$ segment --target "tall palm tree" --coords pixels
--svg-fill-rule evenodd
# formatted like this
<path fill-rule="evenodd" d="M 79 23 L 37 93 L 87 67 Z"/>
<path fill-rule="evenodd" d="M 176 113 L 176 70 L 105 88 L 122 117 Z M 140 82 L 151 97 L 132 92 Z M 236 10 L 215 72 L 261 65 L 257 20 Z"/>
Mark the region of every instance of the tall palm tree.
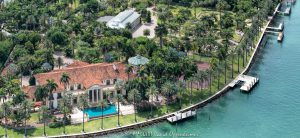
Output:
<path fill-rule="evenodd" d="M 46 87 L 47 86 L 42 85 L 38 85 L 40 86 L 37 86 L 37 88 L 34 94 L 37 100 L 39 101 L 43 101 L 43 105 L 46 105 L 46 98 L 48 98 L 48 94 L 49 96 L 48 91 Z"/>
<path fill-rule="evenodd" d="M 104 113 L 103 115 L 104 109 L 105 108 L 109 105 L 108 104 L 106 100 L 101 100 L 99 103 L 99 105 L 102 111 L 101 120 L 101 128 L 103 131 L 104 127 L 103 123 L 104 117 Z"/>
<path fill-rule="evenodd" d="M 62 57 L 58 57 L 56 61 L 57 64 L 59 69 L 60 69 L 63 64 L 63 62 L 64 62 Z"/>
<path fill-rule="evenodd" d="M 159 93 L 159 92 L 156 86 L 155 85 L 151 85 L 146 91 L 146 96 L 149 98 L 151 98 L 151 100 L 153 103 L 155 98 Z M 151 104 L 151 109 L 150 116 L 153 117 L 153 107 Z"/>
<path fill-rule="evenodd" d="M 133 89 L 129 91 L 128 100 L 133 102 L 134 106 L 135 121 L 136 122 L 137 122 L 136 113 L 136 109 L 137 111 L 136 107 L 136 103 L 141 100 L 141 96 L 140 92 L 136 89 Z"/>
<path fill-rule="evenodd" d="M 210 68 L 207 70 L 207 74 L 209 75 L 209 90 L 211 94 L 212 91 L 212 78 L 213 70 L 214 69 Z"/>
<path fill-rule="evenodd" d="M 234 74 L 234 61 L 235 55 L 236 53 L 234 52 L 236 52 L 235 49 L 233 50 L 231 50 L 231 77 L 233 80 Z"/>
<path fill-rule="evenodd" d="M 11 106 L 9 102 L 5 102 L 1 105 L 2 107 L 3 112 L 4 122 L 5 132 L 4 137 L 7 138 L 7 119 L 10 114 L 11 110 L 10 111 L 11 107 L 10 109 Z"/>
<path fill-rule="evenodd" d="M 224 0 L 218 0 L 218 2 L 216 6 L 216 7 L 219 12 L 219 16 L 220 22 L 219 20 L 220 28 L 220 32 L 222 27 L 221 25 L 222 15 L 221 13 L 222 11 L 230 8 L 230 5 Z"/>
<path fill-rule="evenodd" d="M 52 78 L 51 80 L 47 80 L 47 82 L 46 87 L 49 93 L 48 96 L 49 94 L 49 100 L 50 104 L 49 102 L 50 108 L 52 108 L 52 100 L 54 100 L 53 97 L 53 93 L 52 95 L 53 91 L 55 91 L 58 87 L 58 86 L 54 81 Z"/>
<path fill-rule="evenodd" d="M 61 82 L 64 86 L 65 91 L 67 87 L 68 84 L 69 86 L 69 82 L 71 78 L 70 78 L 68 74 L 64 72 L 61 77 L 60 80 L 60 84 Z"/>
<path fill-rule="evenodd" d="M 43 106 L 40 108 L 40 112 L 42 112 L 43 124 L 43 135 L 46 136 L 47 136 L 46 131 L 46 122 L 48 110 L 48 107 L 47 106 Z"/>
<path fill-rule="evenodd" d="M 182 104 L 183 92 L 187 91 L 186 90 L 186 85 L 183 81 L 179 81 L 177 84 L 179 93 L 180 94 L 179 98 L 180 110 L 182 108 Z"/>
<path fill-rule="evenodd" d="M 62 97 L 61 104 L 60 102 L 61 107 L 60 109 L 63 113 L 63 134 L 66 134 L 66 128 L 65 130 L 67 115 L 69 115 L 72 111 L 72 101 L 73 97 L 72 93 L 67 93 Z"/>
<path fill-rule="evenodd" d="M 204 82 L 207 81 L 208 75 L 206 71 L 200 71 L 202 72 L 201 75 L 200 79 L 201 85 L 201 90 L 202 92 Z"/>
<path fill-rule="evenodd" d="M 161 49 L 163 45 L 163 40 L 162 40 L 164 35 L 165 37 L 168 33 L 168 31 L 165 25 L 163 24 L 158 24 L 158 26 L 156 26 L 155 31 L 156 36 L 159 37 L 160 41 L 160 45 Z"/>
<path fill-rule="evenodd" d="M 125 82 L 123 80 L 117 79 L 117 81 L 115 83 L 115 89 L 119 92 L 120 92 L 124 89 L 125 85 Z"/>
<path fill-rule="evenodd" d="M 167 98 L 167 114 L 168 112 L 168 106 L 171 100 L 172 96 L 172 95 L 176 93 L 175 86 L 175 85 L 170 82 L 167 82 L 163 84 L 162 88 L 162 92 Z"/>
<path fill-rule="evenodd" d="M 126 70 L 125 71 L 127 74 L 128 81 L 130 78 L 130 73 L 132 72 L 133 68 L 133 66 L 129 64 L 127 65 L 126 66 Z"/>
<path fill-rule="evenodd" d="M 238 73 L 240 73 L 240 57 L 243 53 L 243 51 L 241 47 L 239 47 L 236 49 L 238 60 Z"/>
<path fill-rule="evenodd" d="M 30 101 L 26 100 L 25 99 L 22 103 L 22 109 L 23 109 L 25 114 L 24 125 L 24 137 L 27 138 L 27 127 L 26 124 L 27 126 L 26 122 L 30 117 L 30 112 L 29 112 L 32 107 L 32 103 Z"/>
<path fill-rule="evenodd" d="M 226 85 L 227 75 L 227 63 L 228 51 L 229 43 L 230 45 L 229 40 L 233 37 L 232 30 L 230 29 L 226 29 L 222 31 L 221 34 L 223 37 L 224 38 L 223 43 L 224 47 L 222 49 L 221 47 L 220 54 L 220 59 L 223 60 L 224 60 L 225 66 L 225 75 L 224 80 Z"/>
<path fill-rule="evenodd" d="M 220 82 L 220 64 L 218 63 L 218 59 L 214 58 L 212 58 L 210 62 L 211 67 L 212 71 L 216 72 L 215 71 L 217 72 L 218 82 L 218 88 L 219 90 Z"/>
<path fill-rule="evenodd" d="M 79 105 L 82 110 L 83 115 L 82 122 L 83 126 L 82 124 L 82 132 L 84 133 L 85 132 L 85 128 L 84 121 L 85 115 L 84 110 L 89 107 L 90 107 L 88 99 L 89 99 L 88 93 L 86 91 L 84 94 L 80 95 L 79 100 Z"/>
<path fill-rule="evenodd" d="M 116 125 L 120 126 L 120 103 L 123 99 L 123 95 L 121 94 L 117 94 L 116 96 L 118 107 L 118 124 Z"/>
<path fill-rule="evenodd" d="M 189 99 L 191 105 L 192 103 L 192 94 L 193 86 L 193 82 L 197 79 L 193 76 L 191 76 L 188 80 L 188 81 L 190 84 L 190 98 Z"/>

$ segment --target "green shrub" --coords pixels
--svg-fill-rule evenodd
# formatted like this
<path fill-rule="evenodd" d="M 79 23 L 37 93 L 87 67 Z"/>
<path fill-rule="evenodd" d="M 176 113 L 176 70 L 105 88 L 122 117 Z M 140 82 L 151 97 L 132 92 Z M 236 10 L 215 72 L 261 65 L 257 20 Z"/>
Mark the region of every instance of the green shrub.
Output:
<path fill-rule="evenodd" d="M 150 34 L 150 30 L 149 29 L 145 29 L 144 31 L 143 29 L 143 35 L 145 36 L 149 36 Z"/>
<path fill-rule="evenodd" d="M 51 122 L 50 124 L 49 122 L 49 126 L 48 124 L 49 128 L 56 128 L 64 126 L 63 125 L 63 123 L 61 122 Z"/>

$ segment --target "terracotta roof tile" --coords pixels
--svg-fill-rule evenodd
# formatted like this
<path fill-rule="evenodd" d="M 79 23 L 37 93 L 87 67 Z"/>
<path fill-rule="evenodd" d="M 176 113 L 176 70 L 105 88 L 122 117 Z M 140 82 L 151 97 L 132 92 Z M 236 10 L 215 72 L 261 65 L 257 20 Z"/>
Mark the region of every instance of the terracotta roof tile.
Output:
<path fill-rule="evenodd" d="M 79 67 L 89 65 L 89 63 L 77 60 L 75 61 L 73 61 L 75 62 L 67 66 L 67 68 Z"/>
<path fill-rule="evenodd" d="M 46 73 L 42 73 L 34 75 L 36 79 L 37 83 L 37 85 L 43 85 L 47 83 L 47 80 L 51 80 L 52 79 L 57 83 L 58 87 L 56 91 L 60 91 L 64 90 L 64 86 L 60 83 L 60 79 L 63 73 L 67 73 L 69 75 L 70 79 L 69 85 L 70 84 L 82 84 L 84 88 L 89 88 L 94 85 L 105 85 L 102 83 L 104 80 L 113 79 L 117 79 L 128 80 L 128 76 L 126 72 L 126 68 L 125 64 L 119 62 L 117 63 L 103 63 L 84 65 L 86 66 L 74 67 L 66 68 Z M 114 71 L 113 65 L 116 65 L 118 71 Z"/>
<path fill-rule="evenodd" d="M 36 90 L 36 86 L 26 86 L 22 87 L 22 89 L 25 93 L 30 99 L 34 99 L 35 98 L 34 94 Z"/>

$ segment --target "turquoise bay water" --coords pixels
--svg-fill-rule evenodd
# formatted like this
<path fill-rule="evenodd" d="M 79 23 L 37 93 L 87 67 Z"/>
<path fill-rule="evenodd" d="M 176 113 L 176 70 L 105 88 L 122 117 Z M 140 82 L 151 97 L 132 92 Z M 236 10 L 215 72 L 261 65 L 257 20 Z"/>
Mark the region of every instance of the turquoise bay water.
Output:
<path fill-rule="evenodd" d="M 197 118 L 191 119 L 173 126 L 167 122 L 162 123 L 146 128 L 122 133 L 107 137 L 140 137 L 150 135 L 160 137 L 166 136 L 171 137 L 170 133 L 185 134 L 190 134 L 197 137 L 204 138 L 281 138 L 300 137 L 300 1 L 292 8 L 292 13 L 290 17 L 282 17 L 277 19 L 285 21 L 285 37 L 282 44 L 278 43 L 276 36 L 268 36 L 268 40 L 267 44 L 261 52 L 249 74 L 260 76 L 260 82 L 253 90 L 250 94 L 241 93 L 238 88 L 228 92 L 225 96 L 203 108 L 198 110 Z"/>
<path fill-rule="evenodd" d="M 102 109 L 97 107 L 97 108 L 95 107 L 93 108 L 89 108 L 84 110 L 84 113 L 88 114 L 89 119 L 90 118 L 101 117 L 102 115 Z M 114 105 L 109 105 L 108 107 L 104 108 L 103 112 L 103 116 L 105 116 L 115 114 L 117 113 L 116 106 Z"/>

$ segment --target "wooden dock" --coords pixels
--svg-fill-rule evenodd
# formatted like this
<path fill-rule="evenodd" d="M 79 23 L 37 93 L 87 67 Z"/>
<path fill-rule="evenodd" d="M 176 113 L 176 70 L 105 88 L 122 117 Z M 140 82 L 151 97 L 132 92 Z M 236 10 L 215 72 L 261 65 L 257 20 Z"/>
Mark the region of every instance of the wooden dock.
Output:
<path fill-rule="evenodd" d="M 258 84 L 259 78 L 246 75 L 239 75 L 236 79 L 229 84 L 229 85 L 232 89 L 234 87 L 241 82 L 243 82 L 243 83 L 240 89 L 242 91 L 249 92 L 256 84 L 257 82 Z"/>
<path fill-rule="evenodd" d="M 277 11 L 278 13 L 282 15 L 289 16 L 291 13 L 291 8 L 289 7 L 287 8 L 286 8 L 284 12 L 280 11 Z"/>
<path fill-rule="evenodd" d="M 171 123 L 172 123 L 186 119 L 191 117 L 196 116 L 196 109 L 195 111 L 189 110 L 190 111 L 182 112 L 183 113 L 177 112 L 173 114 L 175 115 L 168 118 L 166 119 Z"/>
<path fill-rule="evenodd" d="M 280 23 L 278 27 L 267 27 L 267 30 L 271 31 L 275 31 L 282 32 L 284 28 L 284 24 L 282 23 Z"/>
<path fill-rule="evenodd" d="M 278 40 L 280 42 L 282 42 L 284 36 L 283 32 L 280 32 L 278 35 L 277 41 Z"/>
<path fill-rule="evenodd" d="M 265 33 L 272 34 L 273 35 L 277 35 L 277 38 L 278 42 L 282 42 L 284 37 L 284 33 L 283 32 L 269 31 L 265 31 Z"/>

